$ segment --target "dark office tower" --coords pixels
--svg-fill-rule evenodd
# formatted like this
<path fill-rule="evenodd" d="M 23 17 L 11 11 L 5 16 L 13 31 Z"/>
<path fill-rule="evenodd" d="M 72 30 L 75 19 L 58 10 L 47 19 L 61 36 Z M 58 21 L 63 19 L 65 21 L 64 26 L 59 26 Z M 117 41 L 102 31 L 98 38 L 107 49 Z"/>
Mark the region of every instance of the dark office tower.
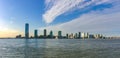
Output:
<path fill-rule="evenodd" d="M 48 30 L 44 29 L 44 38 L 48 37 L 47 36 L 47 31 Z"/>
<path fill-rule="evenodd" d="M 35 30 L 34 33 L 34 38 L 38 38 L 38 30 Z"/>
<path fill-rule="evenodd" d="M 25 37 L 26 39 L 29 38 L 29 24 L 27 22 L 25 25 Z"/>
<path fill-rule="evenodd" d="M 81 32 L 79 32 L 78 37 L 80 40 L 81 36 Z"/>
<path fill-rule="evenodd" d="M 89 38 L 89 33 L 86 33 L 86 38 Z"/>
<path fill-rule="evenodd" d="M 66 38 L 68 39 L 69 38 L 69 34 L 66 34 Z"/>
<path fill-rule="evenodd" d="M 75 32 L 75 37 L 73 38 L 77 39 L 78 38 L 78 34 L 76 33 Z"/>
<path fill-rule="evenodd" d="M 61 38 L 62 40 L 62 31 L 58 31 L 58 38 Z"/>
<path fill-rule="evenodd" d="M 91 39 L 95 38 L 94 37 L 94 35 L 90 34 L 89 37 Z"/>
<path fill-rule="evenodd" d="M 53 31 L 50 31 L 50 35 L 49 33 L 50 38 L 53 38 Z"/>

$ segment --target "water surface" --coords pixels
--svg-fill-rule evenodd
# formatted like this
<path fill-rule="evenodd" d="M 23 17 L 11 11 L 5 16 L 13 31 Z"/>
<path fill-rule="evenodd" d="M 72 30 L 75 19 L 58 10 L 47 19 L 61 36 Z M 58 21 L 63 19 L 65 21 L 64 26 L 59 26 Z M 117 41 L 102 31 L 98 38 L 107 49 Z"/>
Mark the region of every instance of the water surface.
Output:
<path fill-rule="evenodd" d="M 119 58 L 120 56 L 120 39 L 83 39 L 85 40 L 81 39 L 26 39 L 28 40 L 24 39 L 0 39 L 0 58 Z"/>

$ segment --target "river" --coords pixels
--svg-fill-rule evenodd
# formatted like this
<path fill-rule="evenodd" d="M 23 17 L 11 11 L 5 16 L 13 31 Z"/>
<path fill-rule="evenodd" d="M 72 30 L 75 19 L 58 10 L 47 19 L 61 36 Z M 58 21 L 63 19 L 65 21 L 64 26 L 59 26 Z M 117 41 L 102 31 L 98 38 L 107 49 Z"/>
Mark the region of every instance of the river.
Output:
<path fill-rule="evenodd" d="M 120 39 L 0 39 L 0 58 L 119 58 L 120 56 Z"/>

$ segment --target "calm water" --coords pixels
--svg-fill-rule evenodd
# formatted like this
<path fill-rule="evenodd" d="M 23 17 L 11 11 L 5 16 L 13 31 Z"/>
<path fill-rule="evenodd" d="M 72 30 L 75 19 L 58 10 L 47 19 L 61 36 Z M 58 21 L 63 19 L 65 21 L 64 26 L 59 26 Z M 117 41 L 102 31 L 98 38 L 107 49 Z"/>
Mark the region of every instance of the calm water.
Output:
<path fill-rule="evenodd" d="M 88 39 L 84 40 L 80 39 L 58 39 L 60 40 L 56 39 L 45 39 L 47 40 L 41 39 L 31 39 L 27 40 L 23 39 L 0 39 L 0 58 L 119 58 L 120 56 L 120 39 L 101 39 L 97 40 L 93 39 Z"/>

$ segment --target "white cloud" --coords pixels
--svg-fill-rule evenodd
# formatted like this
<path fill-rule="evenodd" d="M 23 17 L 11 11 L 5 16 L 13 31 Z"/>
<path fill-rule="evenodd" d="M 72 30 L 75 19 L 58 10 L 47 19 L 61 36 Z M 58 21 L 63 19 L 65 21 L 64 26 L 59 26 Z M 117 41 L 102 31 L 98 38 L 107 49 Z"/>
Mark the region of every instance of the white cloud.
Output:
<path fill-rule="evenodd" d="M 94 2 L 89 2 L 85 4 L 79 6 L 77 3 L 74 2 L 72 2 L 76 4 L 74 5 L 73 6 L 71 2 L 70 6 L 69 4 L 70 8 L 68 6 L 66 3 L 64 3 L 60 5 L 57 5 L 61 2 L 56 2 L 55 4 L 51 4 L 53 5 L 48 7 L 50 7 L 43 16 L 44 16 L 44 18 L 47 23 L 51 23 L 56 17 L 66 12 L 71 10 L 71 9 L 74 10 L 72 8 L 77 6 L 77 9 L 83 8 L 90 5 L 90 4 L 95 3 L 97 5 L 103 3 L 112 3 L 113 7 L 111 8 L 104 9 L 103 11 L 91 11 L 90 13 L 84 14 L 83 15 L 68 22 L 64 23 L 51 26 L 47 26 L 47 27 L 40 28 L 40 30 L 46 29 L 50 30 L 54 30 L 54 31 L 56 34 L 58 30 L 60 30 L 64 31 L 63 34 L 68 33 L 69 33 L 73 32 L 71 33 L 80 32 L 78 31 L 83 32 L 98 33 L 100 33 L 108 35 L 117 35 L 117 36 L 119 35 L 120 37 L 119 31 L 120 33 L 120 29 L 119 25 L 120 27 L 119 21 L 120 23 L 120 7 L 119 9 L 120 5 L 120 1 L 118 0 L 113 0 L 115 1 L 111 0 L 91 0 Z M 81 3 L 83 2 L 79 2 L 83 0 L 76 0 L 77 2 Z"/>
<path fill-rule="evenodd" d="M 84 8 L 87 6 L 95 4 L 93 5 L 97 5 L 100 4 L 110 1 L 108 0 L 93 0 L 86 2 L 84 2 L 88 0 L 46 0 L 46 8 L 47 6 L 46 10 L 47 9 L 45 13 L 43 15 L 43 19 L 44 19 L 46 23 L 50 23 L 54 21 L 55 19 L 55 18 L 64 13 L 72 10 Z"/>
<path fill-rule="evenodd" d="M 109 32 L 109 36 L 111 34 L 112 36 L 115 32 L 118 36 L 119 34 L 116 33 L 119 32 L 120 32 L 120 26 L 119 28 L 120 24 L 119 25 L 120 19 L 119 21 L 120 17 L 120 12 L 117 12 L 109 14 L 100 14 L 92 12 L 93 13 L 83 15 L 80 17 L 73 20 L 72 21 L 61 24 L 56 25 L 52 26 L 48 26 L 48 27 L 41 28 L 41 30 L 45 29 L 45 28 L 49 30 L 55 30 L 53 31 L 57 33 L 58 30 L 60 30 L 64 31 L 64 35 L 66 33 L 74 32 L 73 33 L 81 31 L 82 32 L 98 33 L 108 34 Z"/>

